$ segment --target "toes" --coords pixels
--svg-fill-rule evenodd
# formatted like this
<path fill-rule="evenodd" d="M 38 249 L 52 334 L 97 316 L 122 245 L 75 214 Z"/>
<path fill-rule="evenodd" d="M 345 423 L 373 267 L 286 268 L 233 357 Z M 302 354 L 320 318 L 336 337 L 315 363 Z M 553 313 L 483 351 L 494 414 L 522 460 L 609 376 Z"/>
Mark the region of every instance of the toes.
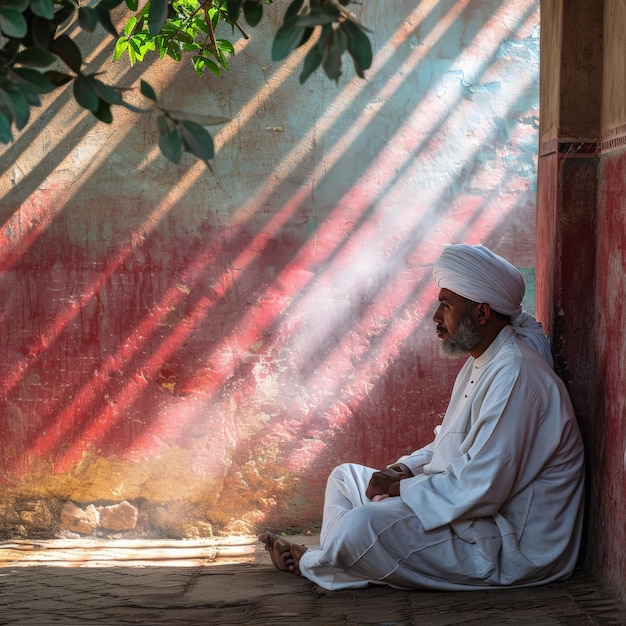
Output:
<path fill-rule="evenodd" d="M 266 548 L 272 546 L 277 537 L 272 533 L 267 532 L 263 532 L 258 536 L 258 540 L 266 545 Z"/>
<path fill-rule="evenodd" d="M 265 548 L 269 553 L 273 564 L 278 570 L 285 571 L 300 575 L 299 562 L 303 552 L 306 551 L 306 547 L 293 544 L 282 538 L 272 533 L 264 532 L 258 536 L 259 541 L 263 543 Z"/>

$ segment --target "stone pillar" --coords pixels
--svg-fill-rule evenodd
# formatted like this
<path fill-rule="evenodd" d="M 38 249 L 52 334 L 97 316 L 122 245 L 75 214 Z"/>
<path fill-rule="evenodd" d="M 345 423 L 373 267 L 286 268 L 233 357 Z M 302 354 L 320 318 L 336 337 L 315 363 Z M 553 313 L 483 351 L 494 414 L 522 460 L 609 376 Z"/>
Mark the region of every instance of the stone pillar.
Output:
<path fill-rule="evenodd" d="M 626 540 L 623 522 L 625 511 L 624 476 L 626 468 L 623 413 L 613 407 L 624 406 L 624 334 L 624 276 L 626 239 L 623 210 L 626 160 L 615 154 L 626 142 L 626 115 L 623 104 L 626 93 L 624 64 L 626 5 L 622 0 L 541 0 L 541 114 L 538 186 L 537 240 L 537 313 L 552 335 L 557 370 L 569 387 L 585 442 L 587 462 L 587 504 L 586 529 L 581 558 L 589 564 L 607 586 L 626 594 Z M 611 100 L 616 103 L 613 111 L 607 110 Z"/>

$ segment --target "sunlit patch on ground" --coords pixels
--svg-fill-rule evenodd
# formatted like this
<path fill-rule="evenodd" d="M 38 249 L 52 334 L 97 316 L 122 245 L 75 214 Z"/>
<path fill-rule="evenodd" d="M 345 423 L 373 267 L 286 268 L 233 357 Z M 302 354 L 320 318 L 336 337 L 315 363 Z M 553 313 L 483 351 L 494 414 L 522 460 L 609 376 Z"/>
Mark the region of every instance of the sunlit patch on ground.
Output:
<path fill-rule="evenodd" d="M 188 540 L 105 540 L 83 539 L 61 539 L 38 541 L 22 540 L 0 543 L 0 567 L 42 566 L 93 567 L 135 566 L 140 567 L 154 566 L 191 567 L 215 565 L 224 565 L 255 562 L 255 554 L 259 547 L 255 537 L 247 536 L 233 536 L 216 539 Z"/>

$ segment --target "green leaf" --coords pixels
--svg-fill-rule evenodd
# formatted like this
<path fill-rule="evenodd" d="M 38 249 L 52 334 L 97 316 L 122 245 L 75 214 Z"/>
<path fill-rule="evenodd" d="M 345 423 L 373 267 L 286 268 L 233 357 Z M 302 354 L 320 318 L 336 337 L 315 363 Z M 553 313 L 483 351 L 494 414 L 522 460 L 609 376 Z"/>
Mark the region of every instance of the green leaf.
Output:
<path fill-rule="evenodd" d="M 285 13 L 284 20 L 282 21 L 286 22 L 296 18 L 301 9 L 304 4 L 304 0 L 294 0 L 289 6 Z"/>
<path fill-rule="evenodd" d="M 129 45 L 129 40 L 125 37 L 120 37 L 116 42 L 114 50 L 113 60 L 115 61 L 119 60 L 127 49 Z"/>
<path fill-rule="evenodd" d="M 287 57 L 294 49 L 298 47 L 305 29 L 302 27 L 296 26 L 293 20 L 282 25 L 277 31 L 274 37 L 271 54 L 273 61 L 280 61 Z"/>
<path fill-rule="evenodd" d="M 48 20 L 52 20 L 54 13 L 54 0 L 30 0 L 30 8 L 34 14 L 43 19 Z"/>
<path fill-rule="evenodd" d="M 320 65 L 323 59 L 323 53 L 317 45 L 311 48 L 305 57 L 302 71 L 299 77 L 300 84 L 303 84 L 308 78 Z"/>
<path fill-rule="evenodd" d="M 218 48 L 213 55 L 214 57 L 217 61 L 224 69 L 228 70 L 228 60 L 225 54 Z M 211 52 L 214 50 L 212 47 Z"/>
<path fill-rule="evenodd" d="M 117 105 L 123 105 L 124 103 L 123 98 L 119 90 L 106 84 L 93 76 L 90 80 L 92 86 L 99 98 L 101 100 L 110 105 L 116 104 Z"/>
<path fill-rule="evenodd" d="M 55 26 L 59 26 L 70 20 L 74 17 L 75 9 L 76 5 L 69 3 L 65 6 L 60 7 L 62 8 L 56 10 L 50 23 Z"/>
<path fill-rule="evenodd" d="M 53 64 L 58 60 L 56 56 L 47 50 L 35 47 L 34 47 L 24 49 L 16 55 L 14 61 L 16 65 L 31 67 L 39 67 L 41 68 L 48 67 Z"/>
<path fill-rule="evenodd" d="M 82 75 L 78 75 L 74 81 L 73 88 L 74 97 L 78 104 L 84 108 L 93 112 L 97 111 L 100 106 L 100 100 L 94 88 L 90 79 Z"/>
<path fill-rule="evenodd" d="M 12 104 L 12 110 L 14 115 L 14 119 L 17 129 L 20 130 L 24 128 L 28 122 L 30 114 L 30 107 L 26 99 L 16 86 L 11 89 L 6 90 L 6 93 Z"/>
<path fill-rule="evenodd" d="M 182 155 L 183 145 L 181 134 L 179 128 L 175 123 L 164 116 L 157 117 L 157 126 L 159 134 L 159 147 L 164 156 L 174 163 L 179 163 Z"/>
<path fill-rule="evenodd" d="M 128 21 L 125 26 L 123 30 L 124 35 L 129 36 L 133 34 L 133 30 L 138 20 L 136 16 L 132 16 Z"/>
<path fill-rule="evenodd" d="M 126 4 L 130 11 L 134 12 L 137 11 L 138 7 L 138 0 L 126 0 Z"/>
<path fill-rule="evenodd" d="M 67 74 L 54 70 L 50 70 L 46 72 L 45 71 L 45 75 L 55 87 L 59 87 L 69 82 L 73 77 Z"/>
<path fill-rule="evenodd" d="M 328 24 L 338 21 L 341 16 L 340 11 L 334 7 L 329 5 L 321 5 L 312 8 L 307 14 L 298 17 L 294 20 L 298 26 L 305 27 Z"/>
<path fill-rule="evenodd" d="M 123 3 L 125 0 L 101 0 L 95 7 L 95 9 L 109 12 L 113 10 Z"/>
<path fill-rule="evenodd" d="M 176 44 L 175 42 L 171 41 L 168 45 L 166 50 L 161 50 L 160 54 L 162 59 L 165 53 L 176 61 L 181 61 L 182 55 L 180 48 Z"/>
<path fill-rule="evenodd" d="M 29 68 L 14 68 L 13 71 L 15 75 L 19 77 L 20 81 L 26 85 L 29 88 L 37 93 L 48 93 L 54 90 L 57 87 L 50 81 L 46 75 L 41 73 L 36 70 Z M 23 84 L 19 84 L 21 91 L 24 92 Z"/>
<path fill-rule="evenodd" d="M 221 75 L 221 70 L 219 66 L 215 63 L 209 59 L 202 57 L 202 58 L 204 62 L 204 66 L 203 67 L 210 70 L 215 76 L 220 77 Z"/>
<path fill-rule="evenodd" d="M 258 2 L 250 0 L 246 0 L 243 4 L 243 10 L 246 21 L 249 25 L 253 27 L 257 26 L 262 18 L 263 14 L 263 5 Z"/>
<path fill-rule="evenodd" d="M 0 142 L 6 144 L 11 143 L 13 140 L 11 129 L 11 123 L 1 111 L 0 113 Z"/>
<path fill-rule="evenodd" d="M 212 137 L 201 125 L 189 120 L 180 121 L 179 127 L 185 149 L 187 151 L 204 161 L 208 166 L 208 161 L 214 158 L 214 145 Z"/>
<path fill-rule="evenodd" d="M 202 47 L 198 42 L 194 42 L 193 36 L 185 32 L 179 31 L 175 34 L 175 41 L 184 43 L 185 44 L 193 44 L 193 48 L 190 47 L 190 49 L 198 49 Z"/>
<path fill-rule="evenodd" d="M 150 0 L 150 6 L 148 16 L 148 21 L 149 33 L 154 36 L 158 35 L 166 21 L 168 10 L 168 0 Z"/>
<path fill-rule="evenodd" d="M 7 119 L 10 125 L 12 123 L 15 117 L 14 105 L 8 93 L 5 89 L 0 89 L 0 111 Z M 9 86 L 14 88 L 14 84 Z"/>
<path fill-rule="evenodd" d="M 5 116 L 10 126 L 11 122 L 14 121 L 18 130 L 22 130 L 27 125 L 30 115 L 30 104 L 22 93 L 16 84 L 5 83 L 5 89 L 0 89 L 0 113 Z"/>
<path fill-rule="evenodd" d="M 347 37 L 347 49 L 353 59 L 356 73 L 359 77 L 364 78 L 364 70 L 367 70 L 371 65 L 373 57 L 372 49 L 370 41 L 367 36 L 359 26 L 348 20 L 340 24 Z"/>
<path fill-rule="evenodd" d="M 13 9 L 21 13 L 23 13 L 30 4 L 30 0 L 2 0 L 0 3 L 1 7 L 9 9 Z"/>
<path fill-rule="evenodd" d="M 118 33 L 111 19 L 110 10 L 105 7 L 101 3 L 95 7 L 95 11 L 97 16 L 98 21 L 103 28 L 110 34 L 116 37 Z"/>
<path fill-rule="evenodd" d="M 88 7 L 80 7 L 78 11 L 78 22 L 81 28 L 92 33 L 98 23 L 98 16 L 94 8 Z"/>
<path fill-rule="evenodd" d="M 235 50 L 233 45 L 230 41 L 222 39 L 217 39 L 216 43 L 217 43 L 218 48 L 223 52 L 230 54 L 234 54 Z"/>
<path fill-rule="evenodd" d="M 327 76 L 332 80 L 338 81 L 341 74 L 341 56 L 346 51 L 347 45 L 347 38 L 345 32 L 341 29 L 332 30 L 325 47 L 322 63 L 323 68 Z"/>
<path fill-rule="evenodd" d="M 14 57 L 22 46 L 22 42 L 18 40 L 12 39 L 6 39 L 3 45 L 0 49 L 0 61 L 6 61 Z"/>
<path fill-rule="evenodd" d="M 50 46 L 50 50 L 62 59 L 74 72 L 79 73 L 82 63 L 82 55 L 80 50 L 71 38 L 64 34 L 63 34 L 53 40 Z"/>
<path fill-rule="evenodd" d="M 142 79 L 140 82 L 140 90 L 141 94 L 155 102 L 157 101 L 157 97 L 154 90 L 151 85 Z"/>
<path fill-rule="evenodd" d="M 50 26 L 49 21 L 33 16 L 30 23 L 30 33 L 35 46 L 42 49 L 47 49 L 51 40 Z"/>
<path fill-rule="evenodd" d="M 173 132 L 177 129 L 177 122 L 170 118 L 162 114 L 157 117 L 157 127 L 159 134 L 169 134 Z"/>
<path fill-rule="evenodd" d="M 0 7 L 0 31 L 7 37 L 20 39 L 25 37 L 28 29 L 27 23 L 21 12 L 11 8 Z"/>
<path fill-rule="evenodd" d="M 37 107 L 41 105 L 41 102 L 39 92 L 38 92 L 27 84 L 22 83 L 18 85 L 27 102 L 28 102 L 30 106 L 35 106 Z"/>
<path fill-rule="evenodd" d="M 237 21 L 239 17 L 242 3 L 243 5 L 243 0 L 226 0 L 226 2 L 228 17 L 233 21 Z"/>
<path fill-rule="evenodd" d="M 191 57 L 191 61 L 195 71 L 198 76 L 202 76 L 205 65 L 205 58 L 196 55 Z"/>
<path fill-rule="evenodd" d="M 128 39 L 129 47 L 132 50 L 138 55 L 142 56 L 143 54 L 141 42 L 142 42 L 141 38 L 137 36 Z"/>
<path fill-rule="evenodd" d="M 113 117 L 110 109 L 110 105 L 104 101 L 100 100 L 99 105 L 95 111 L 92 111 L 95 117 L 99 120 L 110 125 L 113 121 Z"/>

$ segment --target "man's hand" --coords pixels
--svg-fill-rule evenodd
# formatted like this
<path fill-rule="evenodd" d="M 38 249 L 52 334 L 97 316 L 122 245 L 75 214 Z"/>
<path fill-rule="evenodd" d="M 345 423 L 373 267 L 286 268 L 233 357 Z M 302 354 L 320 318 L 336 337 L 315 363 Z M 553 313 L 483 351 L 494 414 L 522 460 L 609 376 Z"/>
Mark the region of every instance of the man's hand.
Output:
<path fill-rule="evenodd" d="M 412 474 L 404 472 L 400 472 L 389 468 L 374 473 L 371 478 L 366 491 L 366 495 L 369 499 L 373 499 L 377 496 L 400 496 L 400 480 L 407 478 Z M 379 500 L 384 498 L 376 498 Z"/>

